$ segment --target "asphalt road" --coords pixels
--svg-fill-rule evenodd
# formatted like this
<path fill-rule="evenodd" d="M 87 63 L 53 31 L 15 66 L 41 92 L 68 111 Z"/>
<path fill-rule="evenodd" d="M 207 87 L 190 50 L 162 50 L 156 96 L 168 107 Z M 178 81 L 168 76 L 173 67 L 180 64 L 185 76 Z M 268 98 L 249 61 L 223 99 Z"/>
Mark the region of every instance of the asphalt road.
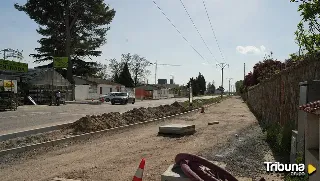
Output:
<path fill-rule="evenodd" d="M 173 99 L 152 100 L 138 101 L 134 104 L 120 105 L 112 105 L 109 103 L 104 103 L 100 105 L 76 104 L 70 104 L 58 106 L 36 105 L 38 106 L 24 106 L 18 107 L 18 110 L 14 111 L 0 112 L 0 135 L 5 134 L 33 129 L 61 124 L 73 122 L 86 115 L 90 115 L 106 113 L 111 112 L 125 112 L 134 108 L 145 107 L 153 107 L 165 104 L 171 104 L 176 101 L 184 101 L 189 100 L 186 98 L 171 98 Z M 200 98 L 205 99 L 212 98 L 212 96 L 196 97 L 195 100 Z"/>

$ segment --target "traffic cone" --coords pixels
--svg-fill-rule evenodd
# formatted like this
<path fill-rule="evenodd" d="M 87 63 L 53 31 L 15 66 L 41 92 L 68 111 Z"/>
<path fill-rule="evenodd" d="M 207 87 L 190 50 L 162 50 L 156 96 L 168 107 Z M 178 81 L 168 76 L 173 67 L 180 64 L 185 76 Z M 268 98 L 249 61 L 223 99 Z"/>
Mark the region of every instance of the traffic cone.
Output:
<path fill-rule="evenodd" d="M 139 167 L 136 172 L 134 176 L 132 181 L 142 181 L 143 173 L 145 165 L 145 159 L 143 158 L 140 163 L 139 166 Z"/>

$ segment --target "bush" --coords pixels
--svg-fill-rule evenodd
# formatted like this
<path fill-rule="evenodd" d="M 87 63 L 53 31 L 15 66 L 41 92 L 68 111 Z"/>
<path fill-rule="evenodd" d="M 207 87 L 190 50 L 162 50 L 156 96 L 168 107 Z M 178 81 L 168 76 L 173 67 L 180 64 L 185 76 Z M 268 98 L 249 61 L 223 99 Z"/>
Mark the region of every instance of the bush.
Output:
<path fill-rule="evenodd" d="M 302 177 L 292 176 L 288 174 L 288 175 L 285 176 L 284 180 L 287 181 L 308 181 L 309 179 L 307 173 L 306 175 Z M 303 159 L 304 161 L 303 157 L 303 153 L 299 153 L 296 155 L 298 155 L 296 159 L 296 163 L 299 164 L 304 162 Z"/>
<path fill-rule="evenodd" d="M 292 121 L 290 121 L 282 127 L 279 123 L 272 123 L 267 126 L 266 129 L 265 129 L 267 133 L 266 140 L 269 144 L 272 149 L 278 154 L 284 156 L 285 161 L 286 160 L 290 160 L 289 159 L 291 148 L 291 142 L 292 132 L 293 126 Z"/>

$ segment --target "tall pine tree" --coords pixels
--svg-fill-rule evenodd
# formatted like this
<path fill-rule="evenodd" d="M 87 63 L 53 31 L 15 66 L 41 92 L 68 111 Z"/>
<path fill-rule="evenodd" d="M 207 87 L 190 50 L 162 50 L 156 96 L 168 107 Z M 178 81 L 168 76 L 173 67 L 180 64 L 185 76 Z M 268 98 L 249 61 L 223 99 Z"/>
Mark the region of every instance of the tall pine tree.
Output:
<path fill-rule="evenodd" d="M 132 78 L 129 70 L 128 63 L 126 62 L 123 67 L 123 69 L 120 74 L 118 78 L 118 83 L 119 83 L 125 86 L 130 88 L 134 87 L 134 82 Z"/>
<path fill-rule="evenodd" d="M 71 82 L 73 82 L 72 71 L 74 65 L 73 61 L 76 59 L 84 60 L 85 57 L 96 56 L 100 56 L 102 52 L 96 50 L 106 43 L 106 35 L 110 27 L 105 25 L 109 25 L 115 15 L 115 11 L 105 4 L 103 0 L 29 0 L 23 5 L 14 4 L 17 10 L 25 12 L 27 15 L 39 25 L 37 32 L 43 37 L 38 41 L 40 44 L 40 48 L 36 48 L 37 54 L 31 54 L 36 60 L 36 62 L 51 61 L 53 60 L 53 56 L 68 57 L 67 79 Z"/>

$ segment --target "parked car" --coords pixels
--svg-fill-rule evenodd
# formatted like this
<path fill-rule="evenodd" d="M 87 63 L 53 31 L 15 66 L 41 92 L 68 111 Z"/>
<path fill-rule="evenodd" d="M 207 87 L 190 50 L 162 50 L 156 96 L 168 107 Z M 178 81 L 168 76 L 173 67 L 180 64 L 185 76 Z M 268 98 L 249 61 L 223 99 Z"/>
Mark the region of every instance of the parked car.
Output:
<path fill-rule="evenodd" d="M 110 102 L 110 100 L 115 96 L 110 96 L 116 93 L 120 93 L 118 92 L 111 92 L 105 95 L 101 95 L 100 97 L 101 98 L 99 99 L 104 98 L 105 102 Z"/>
<path fill-rule="evenodd" d="M 126 92 L 113 92 L 109 93 L 109 94 L 105 96 L 105 101 L 108 102 L 110 101 L 112 105 L 117 104 L 115 103 L 125 104 L 130 103 L 134 104 L 135 102 L 135 97 Z"/>

